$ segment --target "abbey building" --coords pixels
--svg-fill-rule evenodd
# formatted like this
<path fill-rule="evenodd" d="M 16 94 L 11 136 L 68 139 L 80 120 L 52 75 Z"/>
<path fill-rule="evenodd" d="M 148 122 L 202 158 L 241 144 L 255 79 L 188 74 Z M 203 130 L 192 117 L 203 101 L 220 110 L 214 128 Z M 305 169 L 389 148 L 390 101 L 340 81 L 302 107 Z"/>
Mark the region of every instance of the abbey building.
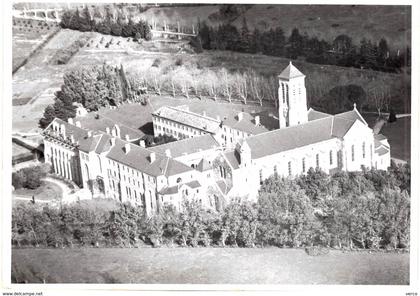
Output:
<path fill-rule="evenodd" d="M 162 107 L 152 113 L 154 135 L 165 134 L 174 136 L 178 141 L 147 148 L 134 132 L 115 125 L 103 130 L 89 128 L 72 119 L 66 122 L 56 118 L 44 131 L 45 160 L 52 165 L 55 173 L 73 181 L 81 187 L 89 189 L 92 197 L 111 198 L 141 206 L 150 214 L 156 211 L 164 204 L 171 204 L 180 209 L 183 199 L 196 199 L 206 207 L 217 209 L 234 197 L 246 197 L 256 200 L 260 184 L 271 175 L 291 177 L 306 173 L 310 168 L 318 168 L 329 174 L 340 170 L 357 171 L 364 167 L 386 170 L 390 164 L 390 145 L 383 135 L 375 135 L 356 108 L 343 113 L 332 115 L 307 108 L 305 77 L 291 62 L 280 74 L 278 91 L 279 105 L 278 116 L 279 128 L 271 131 L 262 125 L 260 117 L 241 112 L 229 117 L 210 116 L 205 113 L 195 113 L 189 110 L 188 106 Z"/>

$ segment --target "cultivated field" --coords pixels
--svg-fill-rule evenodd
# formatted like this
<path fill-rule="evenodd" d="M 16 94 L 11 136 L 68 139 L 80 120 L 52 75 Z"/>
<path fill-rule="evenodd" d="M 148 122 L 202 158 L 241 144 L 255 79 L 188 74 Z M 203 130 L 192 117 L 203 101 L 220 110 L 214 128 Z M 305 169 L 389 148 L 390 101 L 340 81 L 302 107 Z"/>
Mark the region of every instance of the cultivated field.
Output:
<path fill-rule="evenodd" d="M 45 281 L 47 283 L 126 283 L 149 284 L 342 284 L 409 285 L 409 254 L 353 252 L 331 251 L 326 255 L 316 257 L 307 255 L 304 250 L 271 248 L 255 249 L 221 248 L 154 248 L 123 249 L 117 248 L 105 249 L 82 248 L 84 249 L 12 249 L 12 281 L 38 283 Z"/>

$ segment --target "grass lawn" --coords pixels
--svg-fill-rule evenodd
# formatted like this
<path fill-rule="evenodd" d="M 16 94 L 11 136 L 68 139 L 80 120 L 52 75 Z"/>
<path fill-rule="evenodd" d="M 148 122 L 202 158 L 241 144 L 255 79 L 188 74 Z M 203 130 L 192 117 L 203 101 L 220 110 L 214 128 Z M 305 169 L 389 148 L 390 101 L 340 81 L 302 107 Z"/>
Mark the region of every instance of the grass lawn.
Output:
<path fill-rule="evenodd" d="M 387 137 L 391 147 L 391 157 L 407 161 L 409 162 L 411 158 L 411 117 L 404 117 L 399 119 L 393 123 L 386 123 L 382 128 L 381 133 Z"/>
<path fill-rule="evenodd" d="M 306 254 L 303 250 L 270 248 L 258 249 L 223 248 L 176 248 L 102 249 L 87 248 L 83 249 L 12 249 L 12 273 L 20 280 L 25 279 L 29 282 L 66 283 L 126 283 L 149 284 L 362 284 L 405 285 L 409 284 L 409 254 L 353 252 L 330 251 L 327 255 L 314 257 Z"/>
<path fill-rule="evenodd" d="M 60 187 L 57 185 L 51 182 L 45 181 L 44 180 L 39 188 L 33 189 L 20 188 L 13 191 L 13 195 L 22 196 L 30 198 L 35 195 L 35 200 L 48 200 L 61 199 L 62 195 L 62 191 Z"/>

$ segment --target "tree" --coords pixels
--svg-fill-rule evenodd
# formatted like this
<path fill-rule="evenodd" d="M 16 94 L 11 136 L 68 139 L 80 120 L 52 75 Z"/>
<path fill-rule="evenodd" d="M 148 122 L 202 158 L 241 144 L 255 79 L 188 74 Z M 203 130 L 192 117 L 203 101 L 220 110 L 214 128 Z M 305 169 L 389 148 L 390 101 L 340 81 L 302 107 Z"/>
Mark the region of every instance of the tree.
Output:
<path fill-rule="evenodd" d="M 348 36 L 344 34 L 341 34 L 334 39 L 333 43 L 333 47 L 335 51 L 343 55 L 347 55 L 349 53 L 353 46 L 352 43 L 352 39 Z"/>
<path fill-rule="evenodd" d="M 238 49 L 238 51 L 242 52 L 249 53 L 251 49 L 251 44 L 252 40 L 250 32 L 248 28 L 247 22 L 245 16 L 242 20 L 242 25 L 239 42 Z"/>
<path fill-rule="evenodd" d="M 308 232 L 311 227 L 314 218 L 313 214 L 313 210 L 309 199 L 301 188 L 297 184 L 294 180 L 282 178 L 270 177 L 263 184 L 260 189 L 258 198 L 259 212 L 259 234 L 261 241 L 265 244 L 280 246 L 289 246 L 298 247 L 309 243 L 308 238 Z"/>
<path fill-rule="evenodd" d="M 300 35 L 299 30 L 295 27 L 292 31 L 290 36 L 288 40 L 289 47 L 288 50 L 288 56 L 294 59 L 298 58 L 303 52 L 304 45 L 304 41 L 302 35 Z"/>

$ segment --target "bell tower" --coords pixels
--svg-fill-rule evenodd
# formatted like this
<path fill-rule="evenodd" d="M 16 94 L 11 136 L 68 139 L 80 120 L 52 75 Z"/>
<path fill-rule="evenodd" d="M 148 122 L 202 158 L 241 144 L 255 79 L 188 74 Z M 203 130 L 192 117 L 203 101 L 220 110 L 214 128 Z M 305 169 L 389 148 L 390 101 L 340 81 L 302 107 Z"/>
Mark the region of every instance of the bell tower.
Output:
<path fill-rule="evenodd" d="M 290 62 L 288 66 L 284 69 L 278 77 L 279 81 L 278 97 L 279 101 L 279 128 L 287 127 L 308 122 L 307 111 L 307 103 L 305 83 L 305 75 L 303 74 Z"/>

